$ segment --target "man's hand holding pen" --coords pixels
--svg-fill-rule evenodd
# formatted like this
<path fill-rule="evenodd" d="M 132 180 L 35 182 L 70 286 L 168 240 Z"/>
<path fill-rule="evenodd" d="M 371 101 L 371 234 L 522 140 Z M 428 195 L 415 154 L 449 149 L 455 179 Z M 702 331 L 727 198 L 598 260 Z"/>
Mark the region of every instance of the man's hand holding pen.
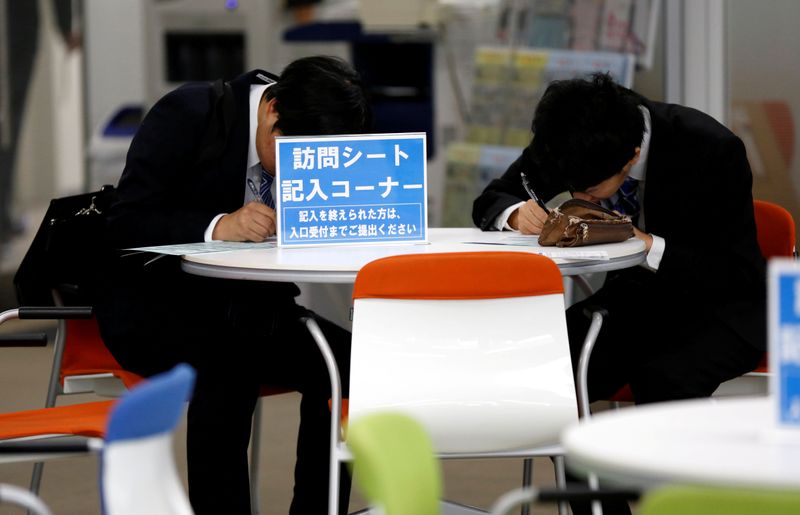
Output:
<path fill-rule="evenodd" d="M 532 200 L 528 200 L 509 216 L 508 222 L 509 226 L 523 234 L 540 234 L 544 223 L 548 215 L 537 203 Z"/>
<path fill-rule="evenodd" d="M 244 241 L 261 242 L 267 238 L 275 235 L 277 226 L 275 209 L 264 204 L 259 190 L 252 178 L 248 177 L 246 183 L 254 199 L 233 213 L 225 215 L 217 222 L 213 232 L 212 238 L 216 240 L 233 241 Z"/>
<path fill-rule="evenodd" d="M 523 234 L 540 234 L 544 223 L 546 221 L 549 211 L 545 204 L 537 195 L 531 187 L 525 174 L 520 174 L 523 186 L 531 199 L 511 214 L 508 220 L 509 226 L 519 231 Z"/>
<path fill-rule="evenodd" d="M 276 234 L 276 211 L 261 202 L 254 201 L 246 204 L 235 212 L 225 215 L 218 221 L 214 229 L 212 238 L 215 240 L 260 242 Z"/>

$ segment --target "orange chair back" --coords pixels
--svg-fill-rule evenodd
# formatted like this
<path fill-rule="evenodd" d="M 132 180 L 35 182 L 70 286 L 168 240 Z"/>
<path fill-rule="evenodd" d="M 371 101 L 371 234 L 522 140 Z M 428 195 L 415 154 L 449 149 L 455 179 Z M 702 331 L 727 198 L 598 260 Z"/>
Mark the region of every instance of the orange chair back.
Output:
<path fill-rule="evenodd" d="M 791 214 L 784 208 L 771 202 L 760 200 L 754 200 L 754 210 L 758 242 L 763 256 L 767 259 L 774 257 L 791 257 L 795 255 L 796 247 L 796 240 L 795 223 Z"/>
<path fill-rule="evenodd" d="M 83 375 L 110 373 L 119 378 L 128 389 L 143 380 L 141 376 L 123 369 L 106 347 L 101 337 L 96 319 L 72 319 L 66 320 L 67 334 L 60 372 L 60 380 L 63 385 L 64 377 Z M 294 391 L 293 389 L 262 385 L 260 392 L 260 396 L 270 396 Z"/>
<path fill-rule="evenodd" d="M 412 254 L 379 259 L 366 264 L 359 273 L 354 286 L 353 299 L 369 298 L 445 300 L 520 297 L 535 295 L 563 294 L 563 280 L 557 265 L 547 257 L 523 252 L 473 252 L 467 253 L 436 254 L 437 259 L 431 259 L 429 254 Z M 508 270 L 519 270 L 518 274 L 508 274 Z M 464 281 L 463 277 L 470 277 L 471 281 Z M 487 261 L 493 265 L 487 269 Z"/>
<path fill-rule="evenodd" d="M 141 376 L 123 369 L 109 351 L 105 345 L 100 335 L 96 319 L 74 319 L 66 320 L 67 330 L 67 337 L 65 343 L 60 373 L 60 380 L 63 384 L 64 378 L 68 376 L 109 373 L 117 377 L 129 388 L 142 380 Z"/>
<path fill-rule="evenodd" d="M 771 202 L 760 200 L 754 200 L 753 204 L 757 231 L 757 239 L 762 255 L 767 259 L 774 257 L 794 257 L 796 250 L 796 240 L 795 225 L 792 215 L 784 208 Z M 608 400 L 616 402 L 633 402 L 634 398 L 630 386 L 626 385 Z M 768 372 L 767 354 L 765 353 L 760 363 L 754 372 Z"/>

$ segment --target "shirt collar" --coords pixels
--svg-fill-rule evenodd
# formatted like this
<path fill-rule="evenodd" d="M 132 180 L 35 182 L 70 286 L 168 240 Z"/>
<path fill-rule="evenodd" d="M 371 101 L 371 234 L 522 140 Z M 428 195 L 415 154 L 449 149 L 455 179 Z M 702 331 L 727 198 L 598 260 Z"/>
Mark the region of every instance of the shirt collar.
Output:
<path fill-rule="evenodd" d="M 628 176 L 639 181 L 644 181 L 646 176 L 647 160 L 649 152 L 649 147 L 651 135 L 651 118 L 649 110 L 640 104 L 639 108 L 642 113 L 644 121 L 644 131 L 640 147 L 639 159 L 636 164 L 632 166 Z"/>
<path fill-rule="evenodd" d="M 247 165 L 248 169 L 259 163 L 259 158 L 256 149 L 256 132 L 258 121 L 258 108 L 262 97 L 266 89 L 271 86 L 274 82 L 270 84 L 254 84 L 250 86 L 249 99 L 249 141 Z"/>

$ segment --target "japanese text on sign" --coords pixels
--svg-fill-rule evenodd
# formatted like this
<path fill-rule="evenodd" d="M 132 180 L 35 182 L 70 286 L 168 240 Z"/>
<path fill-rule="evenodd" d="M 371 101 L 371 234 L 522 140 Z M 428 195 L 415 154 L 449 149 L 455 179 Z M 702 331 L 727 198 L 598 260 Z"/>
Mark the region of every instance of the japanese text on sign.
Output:
<path fill-rule="evenodd" d="M 401 134 L 305 138 L 279 138 L 277 146 L 277 186 L 279 230 L 278 241 L 280 246 L 311 245 L 325 243 L 376 243 L 398 241 L 426 241 L 427 226 L 425 135 L 415 134 Z"/>

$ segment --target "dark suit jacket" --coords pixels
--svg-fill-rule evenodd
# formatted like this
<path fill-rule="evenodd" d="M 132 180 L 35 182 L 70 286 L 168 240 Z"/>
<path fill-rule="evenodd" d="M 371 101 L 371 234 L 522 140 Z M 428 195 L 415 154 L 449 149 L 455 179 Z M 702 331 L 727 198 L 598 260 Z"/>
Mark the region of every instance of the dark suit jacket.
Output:
<path fill-rule="evenodd" d="M 641 99 L 643 104 L 650 112 L 652 125 L 643 202 L 646 232 L 665 238 L 666 249 L 656 276 L 656 282 L 678 308 L 686 298 L 702 299 L 717 316 L 756 348 L 764 349 L 766 344 L 765 283 L 765 263 L 757 244 L 751 192 L 752 177 L 744 146 L 740 139 L 708 115 L 690 108 Z M 520 181 L 520 171 L 525 170 L 535 191 L 546 200 L 567 189 L 564 183 L 537 172 L 527 148 L 502 177 L 492 181 L 473 204 L 473 221 L 479 227 L 488 231 L 497 216 L 510 205 L 529 199 Z"/>
<path fill-rule="evenodd" d="M 255 74 L 271 75 L 256 69 L 230 81 L 236 104 L 236 115 L 227 137 L 222 130 L 216 137 L 227 139 L 220 155 L 198 162 L 201 151 L 206 145 L 216 98 L 209 83 L 190 83 L 170 92 L 157 102 L 147 114 L 132 142 L 118 188 L 119 199 L 110 209 L 108 220 L 109 237 L 116 249 L 203 241 L 204 232 L 215 215 L 222 213 L 231 213 L 243 206 L 249 141 L 249 85 L 263 83 Z M 132 364 L 124 354 L 126 348 L 143 345 L 132 341 L 141 338 L 153 339 L 166 332 L 165 338 L 175 338 L 167 328 L 171 325 L 179 335 L 190 333 L 181 329 L 190 322 L 196 327 L 201 320 L 206 324 L 215 323 L 227 308 L 220 299 L 238 296 L 244 305 L 252 300 L 255 306 L 290 303 L 299 292 L 295 285 L 288 283 L 254 283 L 205 279 L 181 272 L 178 259 L 169 257 L 147 264 L 154 256 L 150 254 L 126 256 L 124 252 L 109 265 L 108 278 L 98 312 L 98 319 L 106 342 L 117 358 Z"/>

